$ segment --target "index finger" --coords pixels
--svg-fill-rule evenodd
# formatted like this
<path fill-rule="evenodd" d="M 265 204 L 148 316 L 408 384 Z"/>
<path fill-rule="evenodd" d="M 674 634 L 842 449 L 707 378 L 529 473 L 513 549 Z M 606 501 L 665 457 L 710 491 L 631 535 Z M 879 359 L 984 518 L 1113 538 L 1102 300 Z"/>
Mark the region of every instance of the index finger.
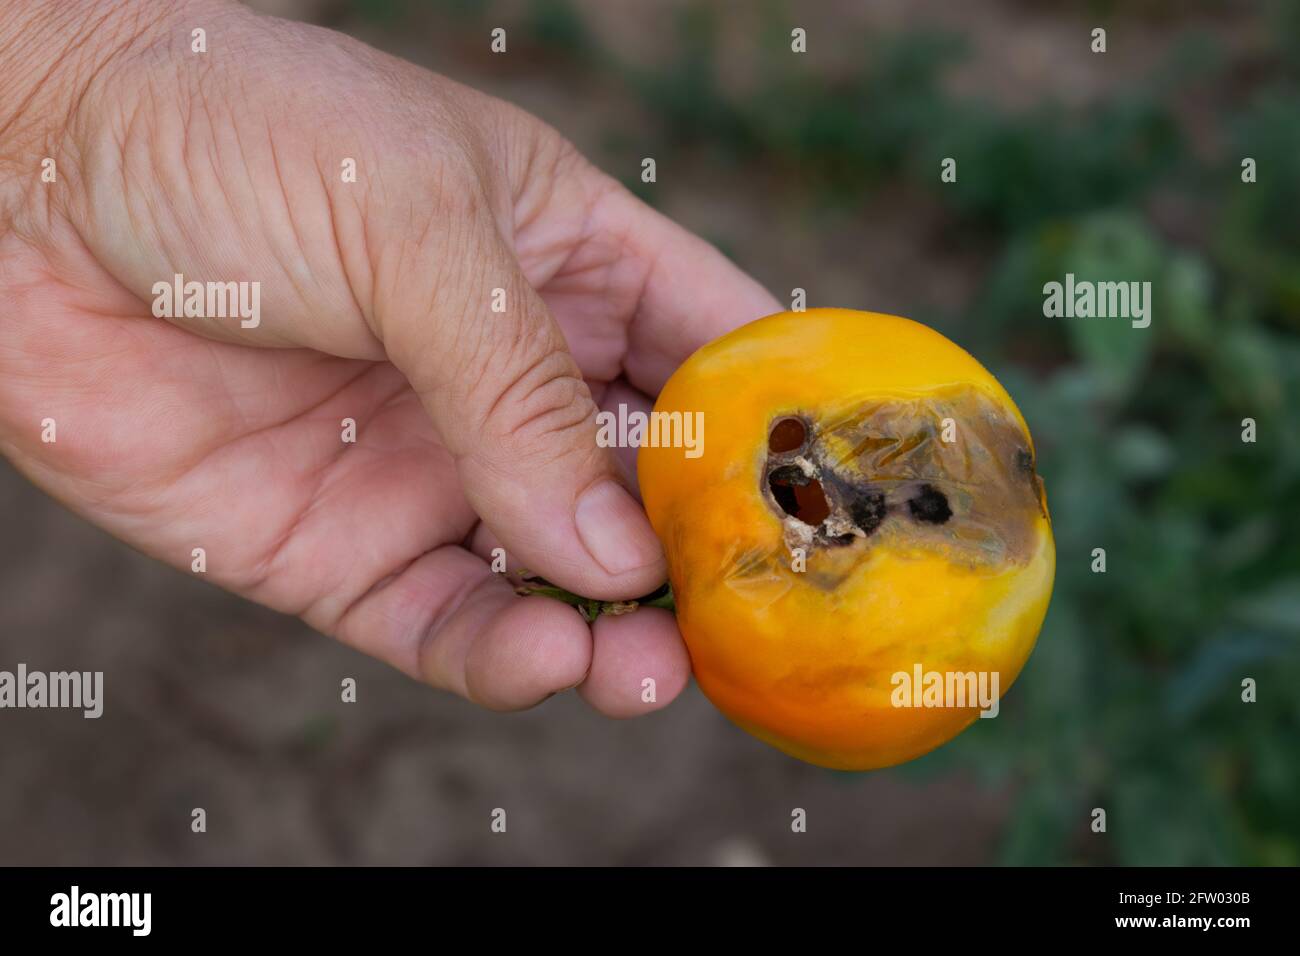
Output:
<path fill-rule="evenodd" d="M 700 346 L 741 325 L 783 309 L 780 303 L 761 285 L 713 246 L 639 200 L 625 189 L 612 190 L 593 212 L 593 231 L 621 236 L 625 255 L 645 265 L 645 279 L 639 302 L 628 327 L 628 346 L 624 367 L 629 382 L 649 395 L 656 395 L 672 372 Z"/>

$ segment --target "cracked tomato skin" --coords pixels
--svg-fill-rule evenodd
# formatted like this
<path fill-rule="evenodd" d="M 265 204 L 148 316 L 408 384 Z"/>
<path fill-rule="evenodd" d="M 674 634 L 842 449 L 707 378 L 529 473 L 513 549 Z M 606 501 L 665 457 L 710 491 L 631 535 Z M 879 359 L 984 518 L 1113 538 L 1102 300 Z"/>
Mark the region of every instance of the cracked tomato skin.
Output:
<path fill-rule="evenodd" d="M 997 673 L 999 691 L 1005 694 L 1031 653 L 1049 603 L 1056 561 L 1050 521 L 1027 427 L 1007 392 L 973 357 L 938 333 L 905 318 L 839 309 L 814 309 L 759 319 L 701 348 L 667 381 L 654 411 L 704 414 L 703 447 L 697 458 L 680 448 L 642 446 L 637 464 L 646 511 L 665 548 L 681 627 L 699 686 L 715 705 L 743 729 L 791 755 L 825 767 L 864 771 L 914 759 L 952 738 L 978 717 L 980 707 L 897 707 L 899 673 Z M 777 481 L 793 474 L 803 496 L 815 482 L 827 506 L 797 511 Z"/>

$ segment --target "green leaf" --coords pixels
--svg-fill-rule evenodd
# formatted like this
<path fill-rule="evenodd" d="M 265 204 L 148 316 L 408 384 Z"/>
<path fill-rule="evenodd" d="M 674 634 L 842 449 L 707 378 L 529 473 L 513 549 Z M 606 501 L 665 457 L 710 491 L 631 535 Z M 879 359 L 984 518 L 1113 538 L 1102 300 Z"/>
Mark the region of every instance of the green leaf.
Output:
<path fill-rule="evenodd" d="M 1245 597 L 1232 608 L 1233 617 L 1246 624 L 1261 628 L 1279 631 L 1300 636 L 1300 577 L 1291 577 L 1280 580 L 1266 590 Z"/>
<path fill-rule="evenodd" d="M 1153 428 L 1142 425 L 1131 425 L 1122 429 L 1116 436 L 1111 449 L 1111 457 L 1113 465 L 1119 475 L 1126 478 L 1142 480 L 1158 478 L 1168 473 L 1175 461 L 1176 451 L 1168 437 Z"/>
<path fill-rule="evenodd" d="M 1278 637 L 1239 630 L 1230 630 L 1220 634 L 1205 644 L 1190 662 L 1168 684 L 1165 695 L 1166 710 L 1175 721 L 1185 722 L 1219 695 L 1225 700 L 1239 700 L 1241 677 L 1250 676 L 1242 671 L 1245 667 L 1278 658 L 1295 650 L 1294 645 Z"/>
<path fill-rule="evenodd" d="M 1145 302 L 1153 325 L 1145 328 L 1135 328 L 1130 317 L 1062 318 L 1075 350 L 1097 377 L 1103 393 L 1115 399 L 1124 399 L 1134 386 L 1150 352 L 1159 319 L 1159 301 L 1154 290 L 1159 289 L 1163 263 L 1161 247 L 1142 221 L 1135 216 L 1104 214 L 1085 220 L 1063 255 L 1063 271 L 1074 275 L 1076 287 L 1080 282 L 1125 282 L 1150 283 L 1152 301 Z M 1129 313 L 1135 312 L 1135 303 L 1129 302 Z"/>

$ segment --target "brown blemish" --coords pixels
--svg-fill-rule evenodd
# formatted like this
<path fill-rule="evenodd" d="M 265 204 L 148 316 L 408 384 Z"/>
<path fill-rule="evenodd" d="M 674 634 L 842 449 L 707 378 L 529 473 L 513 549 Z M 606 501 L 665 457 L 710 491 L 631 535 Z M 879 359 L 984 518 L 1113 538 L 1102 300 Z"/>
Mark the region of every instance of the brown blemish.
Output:
<path fill-rule="evenodd" d="M 975 567 L 1028 561 L 1037 542 L 1037 523 L 1047 510 L 1026 434 L 1014 415 L 974 387 L 957 387 L 917 399 L 901 398 L 829 408 L 817 418 L 782 416 L 769 425 L 769 452 L 763 479 L 769 502 L 782 520 L 786 547 L 845 548 L 860 543 L 944 553 L 953 561 Z M 956 442 L 940 441 L 939 422 L 948 417 L 958 423 Z"/>
<path fill-rule="evenodd" d="M 930 435 L 928 430 L 922 430 L 913 434 L 901 442 L 897 442 L 887 453 L 878 459 L 877 464 L 881 466 L 889 464 L 913 451 L 929 439 Z"/>

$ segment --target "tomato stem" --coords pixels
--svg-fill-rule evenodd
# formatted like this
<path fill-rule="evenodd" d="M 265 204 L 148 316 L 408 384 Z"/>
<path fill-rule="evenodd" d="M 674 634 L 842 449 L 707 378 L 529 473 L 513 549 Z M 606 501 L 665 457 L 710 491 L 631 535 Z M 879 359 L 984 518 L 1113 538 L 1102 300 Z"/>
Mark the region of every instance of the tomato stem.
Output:
<path fill-rule="evenodd" d="M 515 589 L 518 594 L 525 596 L 539 595 L 562 601 L 576 608 L 589 624 L 602 614 L 616 616 L 629 613 L 643 606 L 663 608 L 675 612 L 675 603 L 671 588 L 667 583 L 655 591 L 636 600 L 624 601 L 606 601 L 584 597 L 552 584 L 544 579 L 522 569 L 518 574 L 520 582 Z"/>

